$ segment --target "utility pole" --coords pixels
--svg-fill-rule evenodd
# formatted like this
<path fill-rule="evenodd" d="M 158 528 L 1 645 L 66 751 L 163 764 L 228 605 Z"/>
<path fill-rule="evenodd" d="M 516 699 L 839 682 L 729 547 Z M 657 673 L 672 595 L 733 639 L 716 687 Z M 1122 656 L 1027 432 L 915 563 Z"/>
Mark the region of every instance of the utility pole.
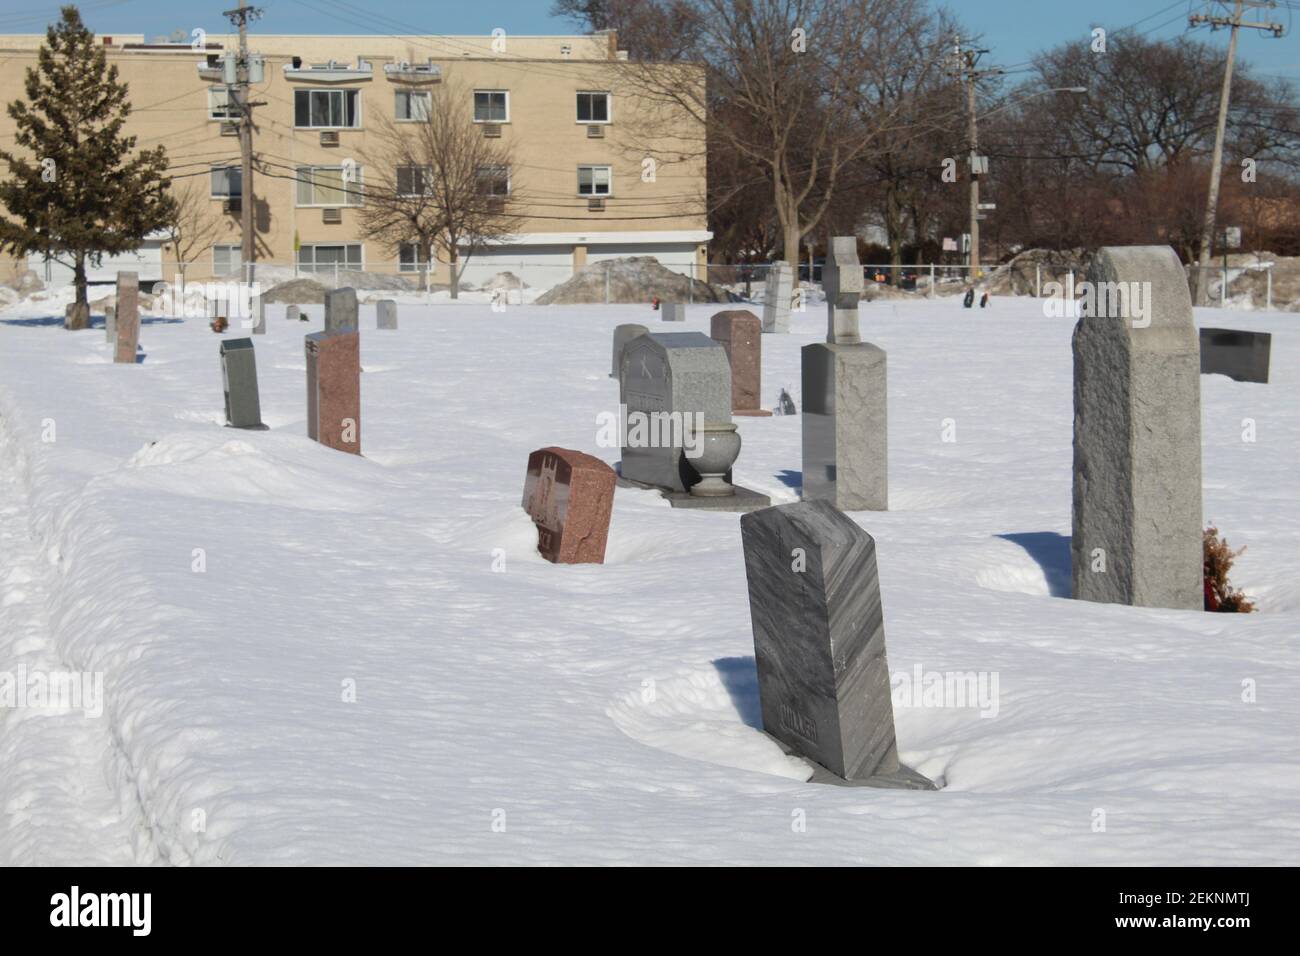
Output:
<path fill-rule="evenodd" d="M 222 13 L 238 28 L 239 44 L 236 65 L 236 84 L 232 91 L 233 99 L 238 111 L 239 139 L 241 158 L 241 192 L 240 203 L 241 225 L 241 258 L 245 280 L 252 283 L 256 248 L 254 225 L 253 155 L 252 146 L 253 132 L 252 109 L 265 103 L 250 101 L 250 66 L 247 39 L 247 23 L 261 18 L 262 10 L 248 5 L 245 0 L 240 0 L 238 8 Z"/>
<path fill-rule="evenodd" d="M 972 284 L 980 278 L 980 176 L 985 172 L 983 159 L 978 152 L 977 93 L 976 82 L 985 76 L 1000 75 L 1004 72 L 1000 67 L 980 71 L 977 67 L 980 57 L 990 51 L 986 49 L 970 48 L 963 49 L 961 37 L 956 36 L 954 48 L 954 70 L 948 74 L 965 82 L 967 95 L 970 187 L 969 207 L 970 277 Z"/>
<path fill-rule="evenodd" d="M 1234 9 L 1231 17 L 1194 14 L 1189 17 L 1189 26 L 1210 25 L 1216 30 L 1227 25 L 1231 30 L 1224 76 L 1221 91 L 1206 210 L 1203 225 L 1196 280 L 1196 305 L 1208 305 L 1208 271 L 1211 261 L 1221 177 L 1223 149 L 1239 29 L 1243 27 L 1268 31 L 1280 38 L 1285 30 L 1280 23 L 1256 23 L 1241 20 L 1245 7 L 1276 7 L 1275 0 L 1234 0 Z M 1217 0 L 1221 5 L 1226 5 L 1225 0 Z"/>

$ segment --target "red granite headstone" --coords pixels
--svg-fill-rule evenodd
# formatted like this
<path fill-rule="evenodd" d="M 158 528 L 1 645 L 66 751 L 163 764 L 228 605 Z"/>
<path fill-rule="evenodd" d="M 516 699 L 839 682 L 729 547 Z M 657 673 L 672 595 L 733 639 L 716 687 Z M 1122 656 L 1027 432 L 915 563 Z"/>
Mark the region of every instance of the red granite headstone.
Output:
<path fill-rule="evenodd" d="M 361 453 L 359 332 L 345 329 L 336 331 L 315 333 L 305 336 L 307 372 L 307 424 L 309 437 L 331 448 L 355 454 Z"/>
<path fill-rule="evenodd" d="M 556 447 L 545 447 L 529 455 L 522 505 L 532 518 L 538 529 L 538 550 L 547 559 L 556 563 L 603 563 L 615 491 L 616 473 L 605 462 L 582 452 Z"/>
<path fill-rule="evenodd" d="M 135 364 L 137 360 L 140 321 L 139 312 L 139 293 L 138 272 L 118 272 L 117 277 L 115 314 L 116 322 L 115 363 Z"/>
<path fill-rule="evenodd" d="M 728 310 L 712 315 L 710 337 L 722 345 L 727 354 L 732 373 L 732 415 L 766 416 L 772 413 L 761 408 L 761 342 L 762 322 L 756 315 L 746 310 Z"/>

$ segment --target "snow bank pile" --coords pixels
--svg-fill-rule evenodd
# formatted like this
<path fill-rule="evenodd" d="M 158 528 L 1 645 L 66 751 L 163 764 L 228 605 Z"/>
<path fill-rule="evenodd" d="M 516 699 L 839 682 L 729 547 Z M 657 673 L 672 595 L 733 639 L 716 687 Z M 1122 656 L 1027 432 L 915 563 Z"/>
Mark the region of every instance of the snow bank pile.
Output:
<path fill-rule="evenodd" d="M 667 269 L 651 256 L 635 256 L 587 264 L 576 272 L 573 277 L 548 291 L 535 300 L 539 305 L 625 303 L 649 303 L 655 298 L 668 302 L 726 303 L 732 299 L 726 290 Z"/>
<path fill-rule="evenodd" d="M 1032 249 L 1019 253 L 1010 260 L 991 269 L 984 285 L 992 295 L 1035 296 L 1040 273 L 1042 283 L 1055 282 L 1064 286 L 1071 271 L 1075 274 L 1076 281 L 1080 281 L 1087 266 L 1086 250 L 1076 248 L 1069 250 Z"/>
<path fill-rule="evenodd" d="M 1228 296 L 1234 303 L 1246 308 L 1265 309 L 1268 303 L 1269 271 L 1272 275 L 1272 305 L 1275 310 L 1300 312 L 1300 257 L 1280 257 L 1269 253 L 1232 255 L 1228 256 L 1229 272 Z M 1215 283 L 1221 282 L 1221 275 L 1215 274 Z"/>
<path fill-rule="evenodd" d="M 326 294 L 333 288 L 311 278 L 298 278 L 276 284 L 263 294 L 263 301 L 267 303 L 284 304 L 313 304 L 320 305 L 324 303 Z"/>
<path fill-rule="evenodd" d="M 852 516 L 876 538 L 891 671 L 915 682 L 955 672 L 998 675 L 998 710 L 895 702 L 900 759 L 948 787 L 938 794 L 817 786 L 761 731 L 744 565 L 736 514 L 674 510 L 653 491 L 617 490 L 605 566 L 554 566 L 542 559 L 520 500 L 528 452 L 553 443 L 618 461 L 619 449 L 599 447 L 597 414 L 618 412 L 618 384 L 607 377 L 613 327 L 647 318 L 646 305 L 538 309 L 416 303 L 399 296 L 399 331 L 362 331 L 363 457 L 334 453 L 305 438 L 303 333 L 321 329 L 321 307 L 304 306 L 311 323 L 272 322 L 255 343 L 265 433 L 224 429 L 218 341 L 202 319 L 142 323 L 140 365 L 112 365 L 101 329 L 72 333 L 42 321 L 36 304 L 0 314 L 0 672 L 21 667 L 102 674 L 102 716 L 0 709 L 0 863 L 466 863 L 1285 864 L 1300 855 L 1300 650 L 1300 471 L 1300 347 L 1290 316 L 1199 311 L 1201 324 L 1273 331 L 1273 382 L 1263 387 L 1203 376 L 1205 518 L 1245 551 L 1231 576 L 1262 608 L 1254 615 L 1220 615 L 1068 601 L 1072 451 L 1071 319 L 1046 319 L 1037 301 L 1007 298 L 973 322 L 950 300 L 864 303 L 862 330 L 889 353 L 891 511 Z M 798 499 L 801 417 L 744 418 L 735 479 L 783 503 Z M 799 400 L 800 347 L 825 339 L 824 309 L 792 314 L 792 334 L 763 336 L 764 407 L 786 386 Z M 716 304 L 690 306 L 680 331 L 706 331 Z M 1244 417 L 1260 422 L 1257 442 L 1242 442 Z M 1243 700 L 1244 680 L 1258 684 L 1258 703 Z M 793 810 L 806 815 L 805 832 L 791 832 Z"/>

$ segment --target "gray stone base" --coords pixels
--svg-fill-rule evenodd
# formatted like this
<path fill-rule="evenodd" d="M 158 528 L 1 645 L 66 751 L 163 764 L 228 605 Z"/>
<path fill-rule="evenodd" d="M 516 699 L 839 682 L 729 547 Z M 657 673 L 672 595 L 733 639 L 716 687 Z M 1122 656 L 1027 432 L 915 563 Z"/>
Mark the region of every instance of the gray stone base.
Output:
<path fill-rule="evenodd" d="M 865 780 L 853 781 L 843 779 L 826 769 L 810 762 L 815 771 L 808 782 L 813 783 L 845 787 L 865 787 L 887 789 L 930 791 L 937 791 L 943 787 L 918 772 L 900 764 L 897 771 L 887 774 L 879 774 Z"/>
<path fill-rule="evenodd" d="M 236 428 L 240 430 L 250 430 L 265 431 L 269 430 L 269 426 L 260 423 L 255 425 L 238 426 L 227 423 L 223 427 L 230 428 Z"/>
<path fill-rule="evenodd" d="M 617 481 L 617 486 L 658 491 L 675 508 L 746 513 L 771 506 L 770 497 L 739 485 L 733 485 L 736 494 L 728 496 L 698 496 L 685 492 L 672 491 L 658 486 L 621 477 Z"/>

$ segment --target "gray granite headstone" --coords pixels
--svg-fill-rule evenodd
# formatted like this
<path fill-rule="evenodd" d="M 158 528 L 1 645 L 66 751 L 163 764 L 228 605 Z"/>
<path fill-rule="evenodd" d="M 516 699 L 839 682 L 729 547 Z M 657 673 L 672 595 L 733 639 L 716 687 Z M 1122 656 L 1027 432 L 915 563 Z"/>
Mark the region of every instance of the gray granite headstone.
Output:
<path fill-rule="evenodd" d="M 325 295 L 324 309 L 325 313 L 325 321 L 324 330 L 328 332 L 349 330 L 354 331 L 359 330 L 358 317 L 358 302 L 355 289 L 348 287 L 328 291 Z"/>
<path fill-rule="evenodd" d="M 826 500 L 842 510 L 888 510 L 888 462 L 887 353 L 871 343 L 835 344 L 814 343 L 801 349 L 803 411 L 802 416 L 802 496 L 804 500 Z"/>
<path fill-rule="evenodd" d="M 731 371 L 724 348 L 700 332 L 681 333 L 649 333 L 631 339 L 623 349 L 620 371 L 620 400 L 631 417 L 634 413 L 649 416 L 654 423 L 695 422 L 683 416 L 701 413 L 705 422 L 731 422 Z M 622 447 L 621 475 L 625 478 L 676 491 L 688 491 L 699 479 L 680 443 L 668 444 L 656 441 L 656 447 Z M 671 433 L 657 426 L 653 429 L 658 439 Z M 671 418 L 662 417 L 664 413 L 677 413 Z M 627 437 L 634 437 L 630 426 Z"/>
<path fill-rule="evenodd" d="M 860 785 L 935 790 L 930 780 L 899 763 L 897 749 L 874 538 L 824 500 L 781 505 L 741 516 L 741 525 L 763 729 L 793 752 L 817 764 L 841 780 Z"/>
<path fill-rule="evenodd" d="M 1271 346 L 1271 333 L 1213 328 L 1201 328 L 1199 332 L 1200 370 L 1202 374 L 1223 374 L 1236 381 L 1267 384 L 1269 377 Z"/>
<path fill-rule="evenodd" d="M 285 319 L 291 321 L 296 321 L 299 319 L 300 311 L 298 304 L 287 304 L 285 312 Z"/>
<path fill-rule="evenodd" d="M 823 267 L 823 288 L 826 298 L 828 317 L 827 342 L 833 344 L 858 344 L 861 340 L 859 330 L 859 306 L 863 290 L 863 270 L 858 257 L 856 237 L 840 237 L 830 238 L 829 253 Z"/>
<path fill-rule="evenodd" d="M 398 329 L 397 310 L 397 303 L 390 299 L 378 300 L 376 307 L 377 313 L 377 328 L 381 330 L 394 330 Z"/>
<path fill-rule="evenodd" d="M 219 347 L 221 359 L 227 425 L 236 428 L 263 430 L 267 427 L 261 422 L 260 403 L 253 343 L 251 338 L 222 340 Z"/>
<path fill-rule="evenodd" d="M 251 325 L 251 330 L 253 334 L 265 334 L 266 330 L 265 301 L 261 295 L 251 296 L 250 303 L 252 308 Z"/>
<path fill-rule="evenodd" d="M 649 330 L 645 325 L 631 323 L 617 325 L 613 333 L 612 369 L 609 377 L 618 378 L 623 349 L 628 341 L 641 335 L 647 334 Z"/>
<path fill-rule="evenodd" d="M 1203 592 L 1200 350 L 1185 273 L 1174 251 L 1166 246 L 1103 247 L 1094 257 L 1087 276 L 1090 290 L 1098 291 L 1074 330 L 1073 594 L 1076 599 L 1155 607 L 1203 609 Z M 1102 289 L 1123 290 L 1123 295 L 1099 294 Z"/>
<path fill-rule="evenodd" d="M 685 305 L 681 303 L 671 303 L 665 302 L 661 304 L 661 315 L 662 321 L 669 322 L 685 322 Z"/>
<path fill-rule="evenodd" d="M 114 304 L 108 304 L 105 308 L 105 333 L 107 342 L 112 343 L 116 341 L 116 308 Z"/>
<path fill-rule="evenodd" d="M 766 278 L 762 324 L 762 332 L 767 333 L 788 333 L 790 328 L 790 315 L 794 289 L 793 282 L 793 271 L 789 263 L 784 261 L 777 261 L 771 264 Z"/>

